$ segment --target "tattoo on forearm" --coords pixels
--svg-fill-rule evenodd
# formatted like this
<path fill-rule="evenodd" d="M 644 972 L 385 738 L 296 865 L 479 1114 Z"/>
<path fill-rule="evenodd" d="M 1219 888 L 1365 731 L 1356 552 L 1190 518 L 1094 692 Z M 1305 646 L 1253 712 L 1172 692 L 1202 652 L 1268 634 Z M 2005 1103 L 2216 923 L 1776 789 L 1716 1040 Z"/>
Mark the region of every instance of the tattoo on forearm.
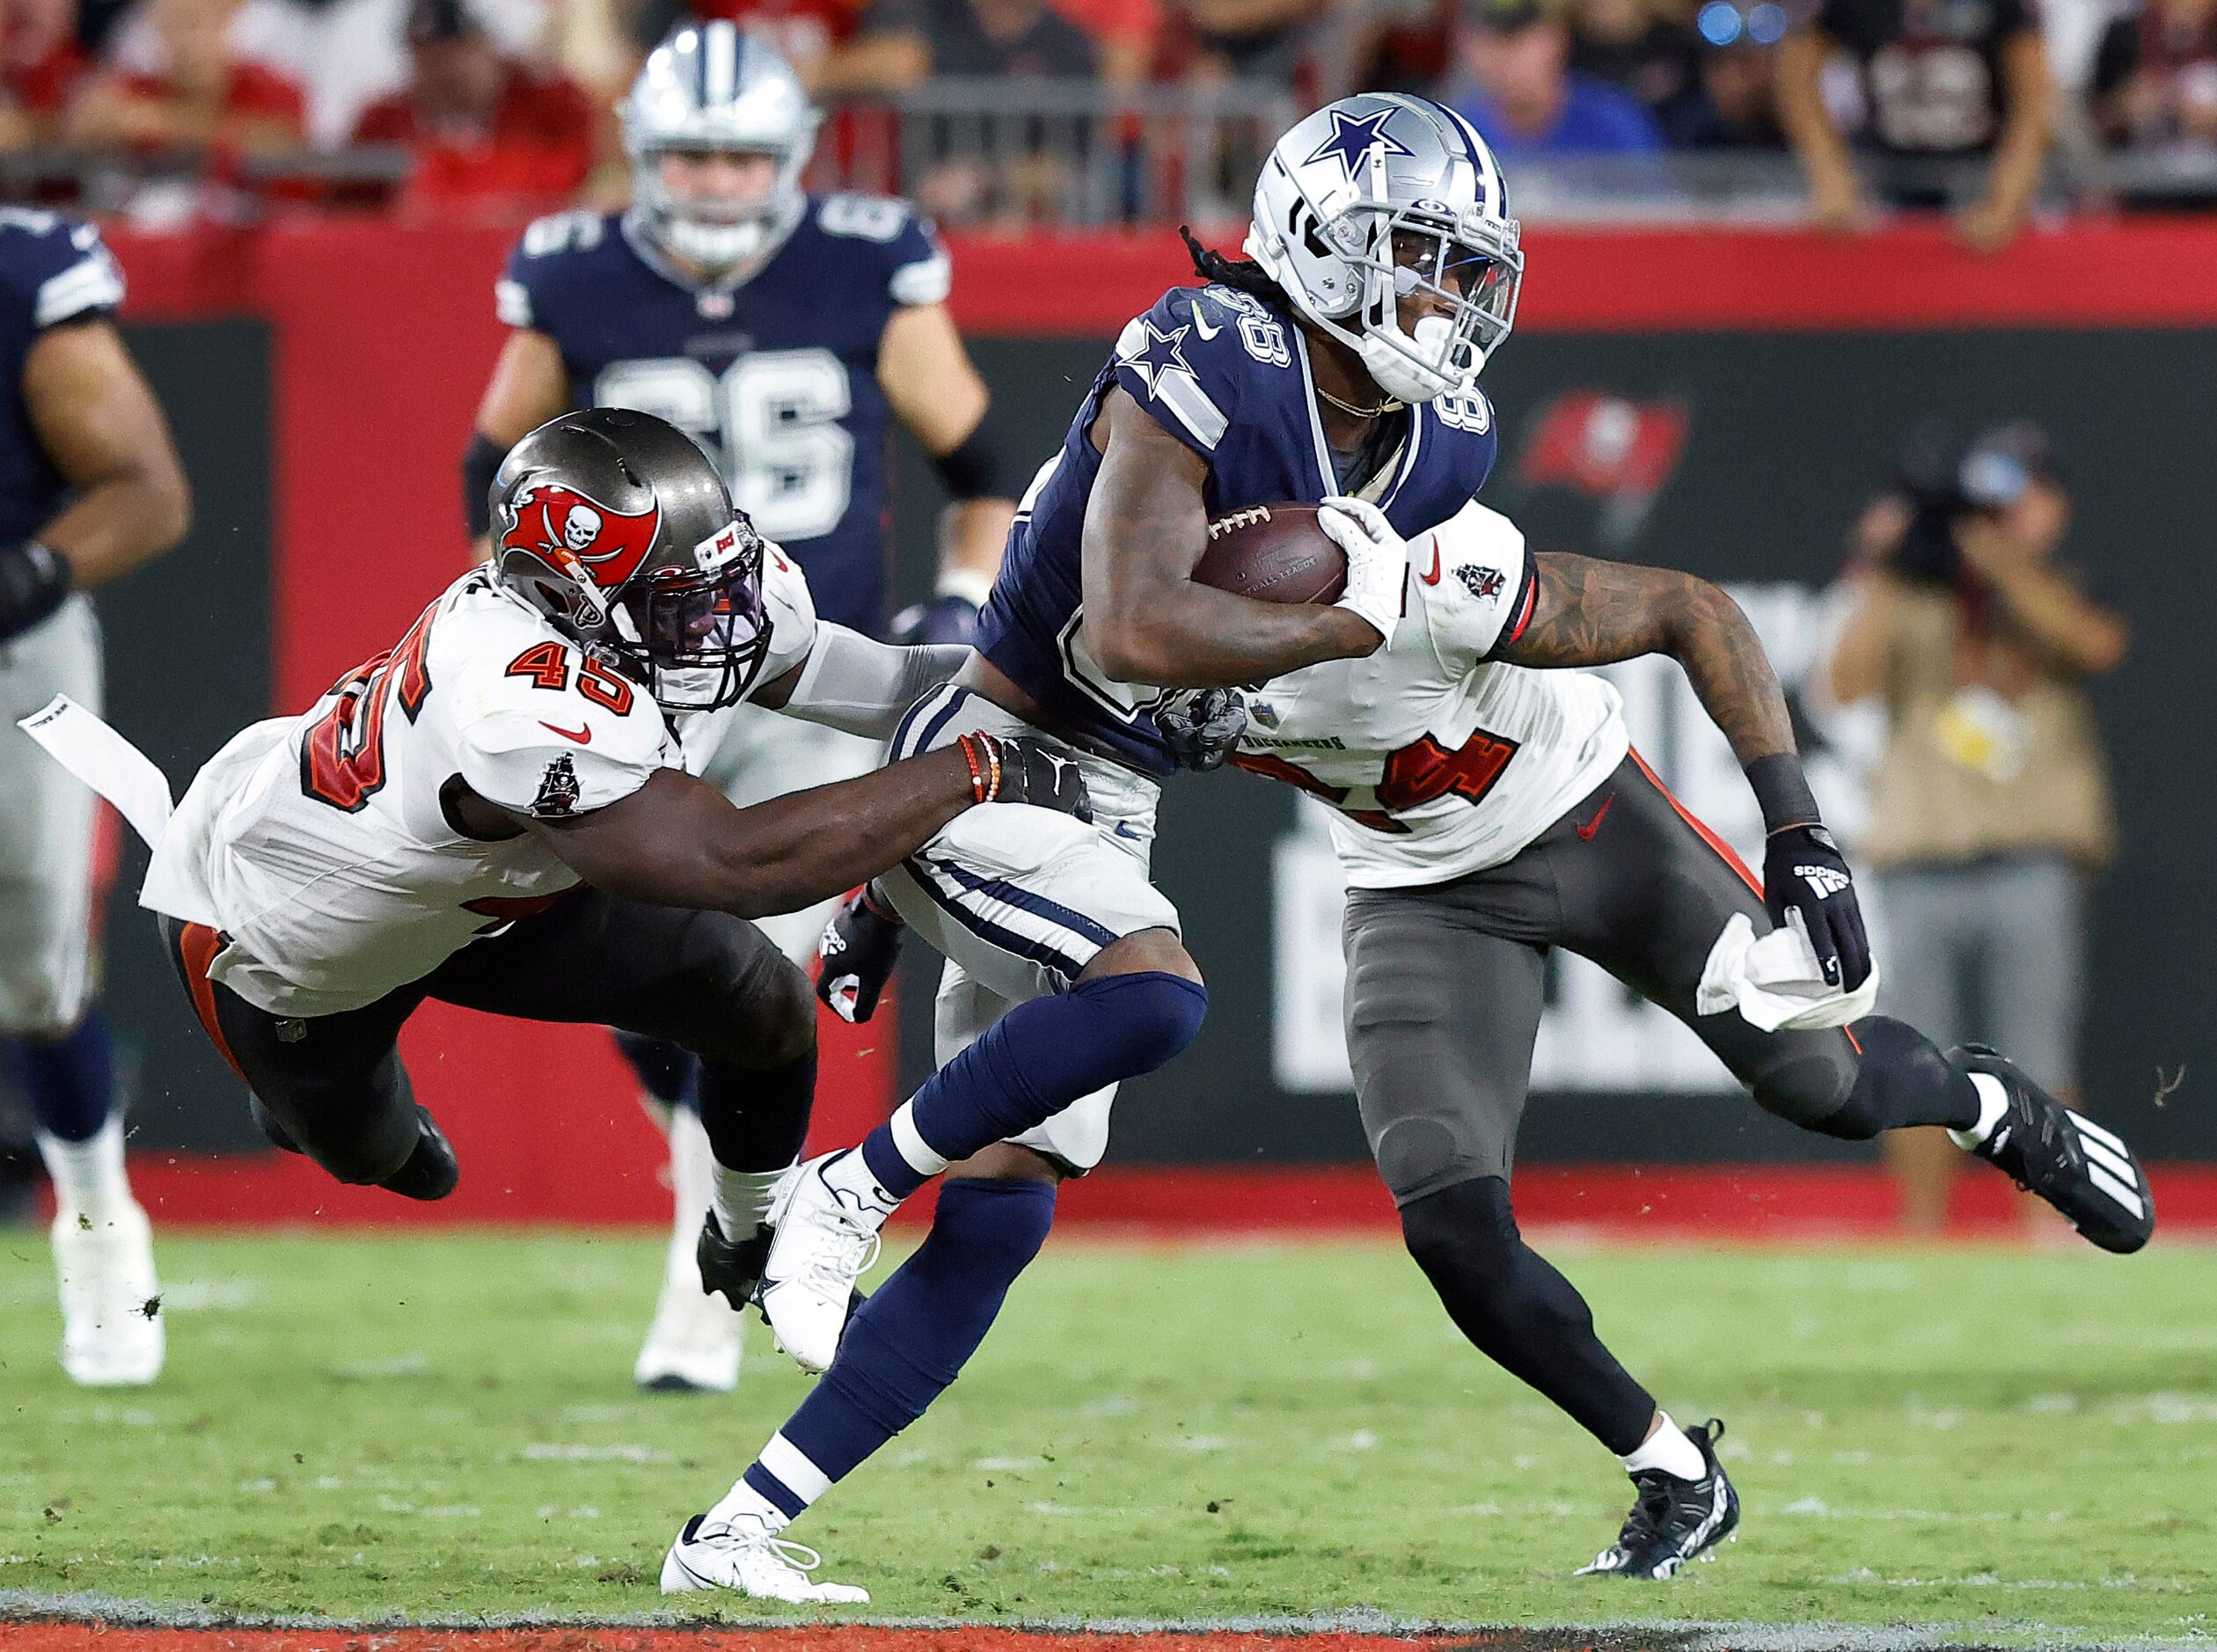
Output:
<path fill-rule="evenodd" d="M 1555 552 L 1536 555 L 1538 588 L 1533 618 L 1522 637 L 1498 656 L 1508 662 L 1541 668 L 1587 668 L 1660 652 L 1679 660 L 1701 702 L 1744 764 L 1760 757 L 1795 750 L 1790 716 L 1782 690 L 1752 626 L 1736 603 L 1718 587 L 1687 574 Z"/>

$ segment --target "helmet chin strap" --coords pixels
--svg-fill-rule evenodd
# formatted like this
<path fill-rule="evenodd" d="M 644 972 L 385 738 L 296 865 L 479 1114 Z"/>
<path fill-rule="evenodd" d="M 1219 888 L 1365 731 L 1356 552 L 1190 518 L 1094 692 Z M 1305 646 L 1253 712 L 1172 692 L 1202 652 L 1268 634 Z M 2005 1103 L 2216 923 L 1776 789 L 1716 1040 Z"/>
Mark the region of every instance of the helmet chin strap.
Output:
<path fill-rule="evenodd" d="M 1470 346 L 1476 364 L 1467 375 L 1451 375 L 1428 364 L 1445 358 L 1454 325 L 1444 316 L 1427 316 L 1417 322 L 1412 336 L 1401 331 L 1397 317 L 1389 315 L 1387 319 L 1365 330 L 1357 350 L 1372 379 L 1388 394 L 1408 403 L 1428 403 L 1445 394 L 1467 389 L 1482 369 L 1486 355 L 1480 347 Z"/>

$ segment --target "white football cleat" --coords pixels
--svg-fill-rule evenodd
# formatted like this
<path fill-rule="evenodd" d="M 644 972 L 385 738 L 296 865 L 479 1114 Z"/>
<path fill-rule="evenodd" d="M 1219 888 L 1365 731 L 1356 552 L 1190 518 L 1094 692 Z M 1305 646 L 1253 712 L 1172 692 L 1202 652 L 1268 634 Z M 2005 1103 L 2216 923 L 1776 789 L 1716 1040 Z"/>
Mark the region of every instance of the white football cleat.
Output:
<path fill-rule="evenodd" d="M 163 1367 L 166 1339 L 151 1246 L 150 1224 L 143 1209 L 131 1201 L 97 1218 L 64 1211 L 50 1229 L 64 1327 L 60 1361 L 70 1380 L 85 1386 L 145 1385 L 154 1381 Z"/>
<path fill-rule="evenodd" d="M 885 1211 L 862 1210 L 824 1181 L 823 1166 L 844 1154 L 833 1153 L 800 1165 L 780 1188 L 769 1218 L 774 1232 L 757 1297 L 781 1349 L 805 1371 L 821 1373 L 833 1362 L 854 1297 L 856 1282 L 876 1259 L 882 1241 L 878 1228 Z"/>
<path fill-rule="evenodd" d="M 736 1385 L 743 1358 L 741 1317 L 720 1297 L 706 1294 L 696 1265 L 688 1280 L 673 1272 L 666 1275 L 654 1319 L 634 1364 L 634 1381 L 640 1389 L 659 1392 L 730 1393 Z"/>
<path fill-rule="evenodd" d="M 666 1595 L 728 1588 L 750 1597 L 799 1604 L 867 1604 L 870 1594 L 860 1587 L 815 1581 L 808 1575 L 823 1563 L 816 1551 L 765 1532 L 750 1523 L 743 1529 L 708 1524 L 705 1514 L 689 1519 L 668 1552 L 661 1575 L 661 1589 Z"/>

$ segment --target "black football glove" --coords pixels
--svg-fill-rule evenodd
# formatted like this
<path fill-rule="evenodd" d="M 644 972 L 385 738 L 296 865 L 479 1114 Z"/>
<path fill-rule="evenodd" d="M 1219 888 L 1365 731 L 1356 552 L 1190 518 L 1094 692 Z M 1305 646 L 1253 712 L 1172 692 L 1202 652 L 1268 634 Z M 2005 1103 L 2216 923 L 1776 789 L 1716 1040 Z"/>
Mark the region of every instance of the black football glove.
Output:
<path fill-rule="evenodd" d="M 867 888 L 851 898 L 830 922 L 819 943 L 820 967 L 815 990 L 819 999 L 845 1022 L 857 1024 L 869 1021 L 896 970 L 904 925 L 898 917 L 882 908 Z"/>
<path fill-rule="evenodd" d="M 71 567 L 66 559 L 36 539 L 0 546 L 0 645 L 7 642 L 48 619 L 62 604 L 71 590 Z"/>
<path fill-rule="evenodd" d="M 1798 917 L 1827 983 L 1850 991 L 1861 986 L 1870 973 L 1872 955 L 1848 866 L 1828 830 L 1818 823 L 1789 826 L 1768 835 L 1764 868 L 1765 903 L 1774 926 L 1787 926 L 1790 915 Z"/>
<path fill-rule="evenodd" d="M 908 605 L 893 618 L 888 638 L 894 645 L 906 647 L 936 645 L 976 646 L 979 610 L 976 604 L 961 596 L 948 595 L 937 597 L 929 603 Z"/>
<path fill-rule="evenodd" d="M 1246 725 L 1245 696 L 1235 688 L 1215 688 L 1179 693 L 1154 710 L 1152 716 L 1180 768 L 1206 771 L 1220 766 L 1236 749 Z"/>
<path fill-rule="evenodd" d="M 979 802 L 1028 804 L 1071 815 L 1089 823 L 1094 816 L 1086 785 L 1072 752 L 1065 747 L 1036 735 L 1009 736 L 977 732 L 958 737 L 969 763 L 975 799 Z"/>

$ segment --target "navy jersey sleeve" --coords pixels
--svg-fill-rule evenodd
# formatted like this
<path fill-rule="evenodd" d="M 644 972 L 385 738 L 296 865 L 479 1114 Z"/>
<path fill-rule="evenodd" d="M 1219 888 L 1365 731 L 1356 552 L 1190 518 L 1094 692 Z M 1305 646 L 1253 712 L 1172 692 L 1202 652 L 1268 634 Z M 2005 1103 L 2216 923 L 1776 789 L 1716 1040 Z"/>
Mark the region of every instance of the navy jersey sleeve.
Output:
<path fill-rule="evenodd" d="M 869 249 L 873 283 L 882 278 L 886 297 L 896 307 L 943 303 L 951 289 L 951 264 L 933 223 L 917 216 L 908 202 L 896 198 L 839 193 L 823 197 L 816 205 L 817 226 L 827 237 L 859 244 L 857 250 Z"/>
<path fill-rule="evenodd" d="M 26 333 L 33 334 L 64 322 L 112 314 L 123 302 L 124 284 L 121 271 L 94 226 L 48 212 L 0 209 L 0 279 Z"/>
<path fill-rule="evenodd" d="M 1291 371 L 1292 358 L 1284 324 L 1259 303 L 1228 288 L 1174 288 L 1146 312 L 1128 324 L 1116 342 L 1114 381 L 1171 434 L 1205 459 L 1212 458 L 1226 432 L 1240 418 L 1243 392 L 1257 374 Z"/>
<path fill-rule="evenodd" d="M 614 231 L 611 220 L 596 212 L 581 209 L 545 216 L 530 223 L 511 253 L 495 288 L 496 307 L 500 321 L 511 327 L 554 332 L 560 328 L 571 273 L 582 254 L 589 253 Z"/>

